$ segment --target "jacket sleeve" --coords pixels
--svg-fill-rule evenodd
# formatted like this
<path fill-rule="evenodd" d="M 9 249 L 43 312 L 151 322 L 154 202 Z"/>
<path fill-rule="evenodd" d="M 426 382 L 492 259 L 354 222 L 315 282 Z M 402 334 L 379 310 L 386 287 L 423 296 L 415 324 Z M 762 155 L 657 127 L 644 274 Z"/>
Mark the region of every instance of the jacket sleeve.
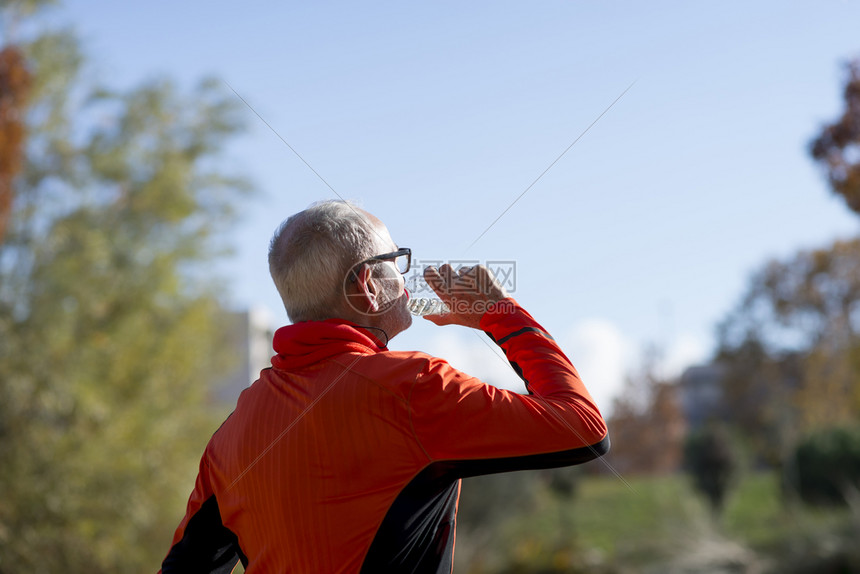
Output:
<path fill-rule="evenodd" d="M 194 489 L 188 502 L 186 515 L 175 532 L 172 545 L 162 564 L 159 574 L 187 573 L 204 574 L 230 574 L 240 560 L 247 563 L 239 547 L 237 537 L 223 525 L 217 500 L 209 485 L 208 476 L 208 463 L 204 454 Z"/>
<path fill-rule="evenodd" d="M 571 465 L 594 459 L 608 452 L 609 444 L 606 424 L 574 367 L 552 338 L 522 307 L 510 298 L 497 304 L 495 311 L 485 313 L 480 326 L 501 347 L 512 366 L 523 379 L 530 394 L 524 395 L 496 388 L 457 370 L 441 359 L 431 358 L 412 386 L 409 399 L 410 415 L 415 436 L 432 462 L 449 461 L 457 467 L 461 476 L 507 471 Z"/>

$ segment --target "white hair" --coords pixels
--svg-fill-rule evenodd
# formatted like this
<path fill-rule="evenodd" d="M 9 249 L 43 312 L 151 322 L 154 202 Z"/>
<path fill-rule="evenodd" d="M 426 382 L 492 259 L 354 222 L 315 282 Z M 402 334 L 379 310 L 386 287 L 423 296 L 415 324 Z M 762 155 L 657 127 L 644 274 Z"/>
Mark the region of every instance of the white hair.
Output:
<path fill-rule="evenodd" d="M 321 320 L 334 317 L 342 302 L 344 281 L 348 272 L 356 263 L 374 255 L 376 231 L 364 213 L 352 203 L 338 200 L 328 200 L 315 203 L 305 210 L 290 217 L 278 227 L 270 243 L 268 259 L 270 272 L 291 321 Z"/>

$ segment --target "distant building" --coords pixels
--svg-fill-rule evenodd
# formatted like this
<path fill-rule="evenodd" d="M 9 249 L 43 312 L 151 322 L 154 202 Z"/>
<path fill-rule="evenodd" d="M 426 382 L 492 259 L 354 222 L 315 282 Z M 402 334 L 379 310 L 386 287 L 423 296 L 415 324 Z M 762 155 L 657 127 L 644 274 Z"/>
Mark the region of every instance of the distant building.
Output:
<path fill-rule="evenodd" d="M 725 372 L 724 366 L 714 363 L 690 367 L 682 373 L 679 385 L 681 407 L 685 418 L 690 428 L 695 429 L 708 421 L 722 417 L 723 399 L 722 382 Z"/>
<path fill-rule="evenodd" d="M 234 367 L 216 386 L 215 396 L 217 400 L 228 403 L 234 403 L 241 392 L 257 379 L 261 370 L 269 366 L 273 354 L 272 341 L 274 332 L 272 318 L 267 309 L 258 307 L 250 310 L 226 313 L 225 324 L 229 339 L 229 347 L 235 355 Z"/>

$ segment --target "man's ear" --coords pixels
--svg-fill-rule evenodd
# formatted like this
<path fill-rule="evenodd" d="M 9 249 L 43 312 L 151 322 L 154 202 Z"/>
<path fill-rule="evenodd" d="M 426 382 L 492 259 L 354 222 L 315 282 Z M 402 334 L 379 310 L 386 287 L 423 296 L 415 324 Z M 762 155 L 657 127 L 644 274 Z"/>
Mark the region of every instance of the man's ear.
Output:
<path fill-rule="evenodd" d="M 378 297 L 379 289 L 377 281 L 373 280 L 372 275 L 372 268 L 368 265 L 362 265 L 361 268 L 355 271 L 355 283 L 358 293 L 358 299 L 366 303 L 366 307 L 364 306 L 368 312 L 372 311 L 374 312 L 379 310 L 379 306 Z"/>

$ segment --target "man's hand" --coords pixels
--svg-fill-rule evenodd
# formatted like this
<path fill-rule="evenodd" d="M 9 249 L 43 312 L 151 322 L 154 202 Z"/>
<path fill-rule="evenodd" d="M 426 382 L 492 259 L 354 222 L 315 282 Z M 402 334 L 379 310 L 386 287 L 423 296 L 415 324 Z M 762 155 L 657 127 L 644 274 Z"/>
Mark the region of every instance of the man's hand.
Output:
<path fill-rule="evenodd" d="M 444 264 L 438 270 L 432 266 L 424 269 L 424 279 L 448 306 L 451 312 L 439 315 L 425 315 L 424 318 L 438 325 L 455 324 L 479 329 L 480 320 L 484 313 L 496 303 L 508 297 L 507 292 L 484 265 L 460 268 L 457 272 L 448 264 Z"/>

